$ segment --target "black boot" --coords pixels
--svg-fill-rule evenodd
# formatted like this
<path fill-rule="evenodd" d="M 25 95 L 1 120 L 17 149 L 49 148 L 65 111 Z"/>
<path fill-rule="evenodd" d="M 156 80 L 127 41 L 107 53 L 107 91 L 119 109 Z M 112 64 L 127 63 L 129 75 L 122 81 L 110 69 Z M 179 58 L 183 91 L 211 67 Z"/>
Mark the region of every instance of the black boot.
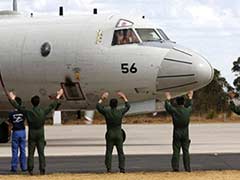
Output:
<path fill-rule="evenodd" d="M 173 169 L 173 172 L 179 172 L 179 169 Z"/>
<path fill-rule="evenodd" d="M 111 169 L 109 168 L 107 168 L 107 173 L 111 173 Z"/>
<path fill-rule="evenodd" d="M 41 169 L 43 170 L 40 170 L 40 175 L 45 175 L 45 169 Z"/>
<path fill-rule="evenodd" d="M 29 175 L 33 176 L 31 175 L 33 175 L 33 171 L 32 170 L 28 170 Z"/>
<path fill-rule="evenodd" d="M 120 173 L 125 173 L 125 169 L 121 168 L 120 171 Z"/>

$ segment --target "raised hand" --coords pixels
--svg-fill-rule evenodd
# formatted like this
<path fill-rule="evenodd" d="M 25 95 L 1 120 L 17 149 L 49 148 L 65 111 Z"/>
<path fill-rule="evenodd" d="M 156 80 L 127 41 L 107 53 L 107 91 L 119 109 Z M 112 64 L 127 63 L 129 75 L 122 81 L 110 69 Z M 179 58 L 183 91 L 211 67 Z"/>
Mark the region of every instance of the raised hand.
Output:
<path fill-rule="evenodd" d="M 166 99 L 169 100 L 171 99 L 171 95 L 170 92 L 165 92 Z"/>
<path fill-rule="evenodd" d="M 11 100 L 15 100 L 16 96 L 11 90 L 8 94 Z"/>
<path fill-rule="evenodd" d="M 63 96 L 64 92 L 62 88 L 61 89 L 57 91 L 57 94 L 56 99 L 59 99 Z"/>
<path fill-rule="evenodd" d="M 193 91 L 189 91 L 187 94 L 189 99 L 192 99 L 193 98 L 193 94 L 194 92 Z"/>
<path fill-rule="evenodd" d="M 129 101 L 128 100 L 126 96 L 123 92 L 118 92 L 117 95 L 122 99 L 125 101 Z"/>
<path fill-rule="evenodd" d="M 104 100 L 108 98 L 109 94 L 108 92 L 104 92 L 101 97 L 102 100 Z"/>

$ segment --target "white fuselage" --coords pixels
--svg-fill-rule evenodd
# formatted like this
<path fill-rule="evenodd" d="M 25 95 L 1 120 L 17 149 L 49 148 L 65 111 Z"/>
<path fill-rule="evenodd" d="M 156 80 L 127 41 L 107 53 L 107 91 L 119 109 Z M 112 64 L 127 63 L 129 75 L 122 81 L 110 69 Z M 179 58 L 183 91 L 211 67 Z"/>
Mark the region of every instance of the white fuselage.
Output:
<path fill-rule="evenodd" d="M 70 78 L 72 82 L 79 84 L 81 98 L 77 100 L 69 100 L 65 97 L 61 107 L 65 109 L 93 109 L 101 93 L 107 90 L 110 94 L 114 98 L 117 91 L 124 91 L 132 102 L 139 102 L 156 99 L 163 100 L 164 91 L 171 91 L 175 95 L 182 94 L 191 89 L 197 89 L 206 85 L 211 81 L 213 74 L 212 68 L 203 58 L 189 50 L 178 48 L 173 45 L 165 47 L 162 42 L 157 42 L 161 45 L 147 44 L 141 42 L 138 44 L 129 44 L 118 46 L 111 46 L 115 26 L 118 20 L 117 18 L 105 18 L 97 16 L 84 16 L 69 18 L 65 17 L 43 18 L 25 18 L 21 17 L 0 19 L 0 66 L 3 82 L 8 90 L 14 90 L 27 104 L 33 95 L 40 95 L 42 104 L 49 103 L 49 97 L 55 94 L 56 90 L 60 88 L 62 84 L 66 83 L 66 77 Z M 41 54 L 43 43 L 47 43 L 51 48 L 49 55 L 45 57 Z M 6 95 L 2 89 L 0 96 L 0 103 L 5 106 L 9 104 Z M 132 66 L 138 70 L 134 73 L 122 73 L 122 63 L 124 67 L 130 70 Z M 141 26 L 141 23 L 136 23 L 135 26 Z"/>

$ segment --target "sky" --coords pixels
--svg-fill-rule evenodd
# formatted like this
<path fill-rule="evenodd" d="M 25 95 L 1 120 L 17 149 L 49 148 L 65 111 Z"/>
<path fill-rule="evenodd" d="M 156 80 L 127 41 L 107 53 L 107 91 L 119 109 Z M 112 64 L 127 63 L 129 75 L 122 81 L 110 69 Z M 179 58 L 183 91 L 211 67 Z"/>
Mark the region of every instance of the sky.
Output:
<path fill-rule="evenodd" d="M 29 14 L 32 12 L 38 15 L 49 13 L 57 15 L 59 6 L 64 6 L 65 15 L 78 14 L 91 14 L 93 8 L 98 8 L 98 12 L 101 14 L 121 14 L 133 16 L 145 16 L 148 20 L 152 21 L 164 30 L 167 35 L 175 42 L 198 52 L 209 60 L 213 67 L 221 71 L 222 76 L 226 78 L 231 85 L 235 77 L 231 70 L 233 61 L 237 60 L 240 55 L 240 1 L 238 0 L 156 0 L 89 0 L 18 0 L 18 10 L 24 14 Z M 12 0 L 0 0 L 0 9 L 12 9 Z"/>

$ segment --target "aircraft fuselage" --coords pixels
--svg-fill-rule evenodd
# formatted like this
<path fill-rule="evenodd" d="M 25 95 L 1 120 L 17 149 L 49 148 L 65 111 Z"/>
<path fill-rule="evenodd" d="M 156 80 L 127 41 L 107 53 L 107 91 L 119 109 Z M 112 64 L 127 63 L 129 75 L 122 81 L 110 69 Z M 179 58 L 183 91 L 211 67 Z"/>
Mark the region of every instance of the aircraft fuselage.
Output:
<path fill-rule="evenodd" d="M 41 96 L 42 104 L 47 104 L 49 100 L 61 86 L 65 89 L 65 97 L 61 107 L 64 109 L 93 109 L 102 92 L 108 91 L 113 98 L 118 90 L 126 93 L 131 102 L 139 102 L 156 99 L 164 100 L 164 91 L 170 91 L 175 95 L 182 94 L 191 89 L 197 89 L 203 87 L 211 81 L 213 74 L 212 69 L 208 62 L 197 54 L 189 50 L 178 48 L 173 43 L 161 42 L 145 43 L 140 40 L 141 43 L 112 46 L 112 40 L 118 19 L 110 18 L 104 18 L 96 16 L 86 16 L 71 18 L 64 17 L 44 18 L 26 18 L 18 17 L 10 19 L 0 19 L 0 68 L 4 85 L 8 90 L 12 90 L 28 104 L 31 97 L 36 94 Z M 9 105 L 7 98 L 2 89 L 0 96 L 0 104 L 4 105 Z M 140 23 L 135 26 L 141 26 Z"/>

